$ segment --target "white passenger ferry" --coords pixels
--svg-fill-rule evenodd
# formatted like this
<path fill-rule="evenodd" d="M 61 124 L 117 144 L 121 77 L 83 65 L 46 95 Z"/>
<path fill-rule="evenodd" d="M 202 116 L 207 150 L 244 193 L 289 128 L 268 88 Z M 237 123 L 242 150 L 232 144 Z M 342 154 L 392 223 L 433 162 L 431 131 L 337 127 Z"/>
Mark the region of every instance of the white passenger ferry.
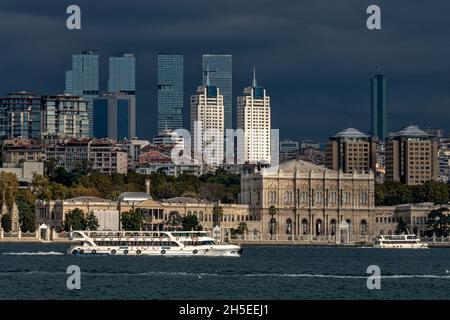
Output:
<path fill-rule="evenodd" d="M 209 237 L 208 232 L 202 231 L 174 231 L 172 232 L 164 231 L 72 231 L 71 240 L 81 241 L 79 244 L 71 246 L 68 251 L 69 254 L 91 254 L 132 255 L 156 255 L 179 256 L 240 256 L 243 250 L 240 246 L 228 244 L 217 244 L 213 238 Z"/>
<path fill-rule="evenodd" d="M 386 248 L 417 249 L 428 248 L 428 244 L 421 242 L 420 238 L 413 234 L 406 235 L 379 235 L 374 238 L 374 247 L 379 248 Z"/>

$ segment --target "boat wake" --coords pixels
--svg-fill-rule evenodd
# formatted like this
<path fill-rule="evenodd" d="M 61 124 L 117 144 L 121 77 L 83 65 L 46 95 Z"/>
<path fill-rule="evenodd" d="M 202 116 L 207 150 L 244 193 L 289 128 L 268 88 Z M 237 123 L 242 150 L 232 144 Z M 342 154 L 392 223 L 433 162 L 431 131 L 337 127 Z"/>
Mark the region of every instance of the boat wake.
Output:
<path fill-rule="evenodd" d="M 32 256 L 39 255 L 37 256 L 54 255 L 64 255 L 64 253 L 60 252 L 52 251 L 48 252 L 44 252 L 38 251 L 40 252 L 18 252 L 2 253 L 2 255 L 7 255 L 26 256 Z"/>
<path fill-rule="evenodd" d="M 323 274 L 293 273 L 292 274 L 286 273 L 266 273 L 246 274 L 220 273 L 197 273 L 189 272 L 167 271 L 153 271 L 132 273 L 120 272 L 94 272 L 86 271 L 82 273 L 85 275 L 97 277 L 123 276 L 134 277 L 157 276 L 165 276 L 196 277 L 200 278 L 205 277 L 243 277 L 248 278 L 255 277 L 262 278 L 260 277 L 302 278 L 324 278 L 347 279 L 367 279 L 368 275 L 341 275 Z M 450 279 L 450 275 L 417 274 L 408 275 L 406 274 L 400 274 L 398 275 L 390 275 L 380 276 L 381 279 L 399 279 L 422 278 Z M 51 274 L 58 274 L 65 275 L 65 272 L 57 271 L 49 272 L 51 271 L 33 271 L 28 270 L 26 271 L 18 271 L 0 272 L 0 276 L 4 275 L 19 274 L 35 275 L 40 274 L 44 275 Z"/>

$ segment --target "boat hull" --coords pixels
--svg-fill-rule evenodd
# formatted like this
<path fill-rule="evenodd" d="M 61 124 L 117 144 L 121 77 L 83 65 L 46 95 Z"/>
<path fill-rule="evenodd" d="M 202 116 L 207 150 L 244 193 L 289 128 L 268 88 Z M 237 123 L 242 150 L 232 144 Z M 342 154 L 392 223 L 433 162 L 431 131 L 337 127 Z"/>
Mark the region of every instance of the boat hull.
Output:
<path fill-rule="evenodd" d="M 118 247 L 80 246 L 71 246 L 67 253 L 74 255 L 100 255 L 143 256 L 216 256 L 239 257 L 243 251 L 239 246 L 231 245 L 216 245 L 212 246 L 200 246 L 179 248 L 167 247 L 126 247 L 122 246 Z"/>
<path fill-rule="evenodd" d="M 428 245 L 423 243 L 419 243 L 421 244 L 375 244 L 374 247 L 375 248 L 396 249 L 428 249 Z"/>

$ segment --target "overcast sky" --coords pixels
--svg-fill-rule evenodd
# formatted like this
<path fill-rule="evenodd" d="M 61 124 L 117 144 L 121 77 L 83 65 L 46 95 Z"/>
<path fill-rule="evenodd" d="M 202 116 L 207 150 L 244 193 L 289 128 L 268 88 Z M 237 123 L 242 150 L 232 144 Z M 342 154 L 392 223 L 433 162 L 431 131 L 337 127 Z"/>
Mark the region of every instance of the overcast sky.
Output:
<path fill-rule="evenodd" d="M 256 66 L 258 83 L 266 88 L 272 103 L 272 128 L 280 128 L 280 137 L 298 139 L 324 139 L 347 127 L 353 127 L 368 133 L 370 125 L 370 79 L 379 65 L 388 79 L 389 130 L 397 130 L 408 124 L 417 124 L 423 127 L 440 127 L 448 132 L 450 109 L 450 4 L 449 0 L 434 0 L 432 5 L 421 0 L 370 1 L 360 0 L 129 0 L 124 1 L 60 0 L 0 0 L 0 39 L 1 43 L 0 94 L 26 89 L 40 94 L 55 94 L 64 91 L 64 71 L 71 68 L 71 55 L 87 48 L 98 49 L 101 56 L 101 91 L 107 87 L 107 61 L 110 54 L 121 51 L 134 52 L 137 62 L 138 136 L 147 139 L 156 133 L 157 100 L 156 95 L 157 53 L 181 53 L 185 55 L 185 108 L 188 109 L 188 98 L 201 83 L 201 55 L 205 53 L 228 53 L 233 55 L 233 114 L 235 123 L 236 96 L 251 82 L 253 66 Z M 71 4 L 80 5 L 82 12 L 82 31 L 69 31 L 66 27 L 66 7 Z M 382 31 L 371 31 L 366 28 L 366 9 L 371 4 L 378 4 L 382 11 Z"/>

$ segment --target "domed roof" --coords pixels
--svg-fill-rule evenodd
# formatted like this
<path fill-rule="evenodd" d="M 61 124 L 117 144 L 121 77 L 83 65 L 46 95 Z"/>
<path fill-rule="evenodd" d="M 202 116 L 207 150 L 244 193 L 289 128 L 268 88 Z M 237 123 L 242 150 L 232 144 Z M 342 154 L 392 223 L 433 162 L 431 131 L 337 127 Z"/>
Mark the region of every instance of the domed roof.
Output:
<path fill-rule="evenodd" d="M 410 125 L 395 133 L 395 136 L 409 136 L 416 137 L 420 136 L 424 137 L 426 136 L 430 136 L 429 134 L 420 129 L 419 128 L 417 125 Z"/>
<path fill-rule="evenodd" d="M 152 198 L 151 196 L 144 192 L 123 192 L 119 197 L 119 201 L 127 202 L 127 201 L 131 202 L 140 201 L 151 200 Z"/>
<path fill-rule="evenodd" d="M 111 200 L 103 199 L 98 197 L 92 196 L 81 196 L 77 197 L 64 200 L 67 202 L 108 202 Z"/>
<path fill-rule="evenodd" d="M 334 137 L 341 137 L 358 138 L 365 138 L 369 136 L 365 134 L 354 128 L 347 128 L 337 133 Z"/>
<path fill-rule="evenodd" d="M 181 196 L 183 197 L 177 197 L 166 199 L 162 202 L 169 203 L 191 203 L 195 204 L 197 203 L 201 203 L 201 200 L 191 197 L 185 197 Z"/>
<path fill-rule="evenodd" d="M 289 161 L 285 162 L 280 165 L 280 171 L 288 173 L 292 173 L 296 171 L 303 172 L 311 172 L 309 171 L 318 172 L 324 173 L 327 169 L 325 167 L 316 165 L 310 162 L 305 161 L 296 159 L 294 159 Z"/>

